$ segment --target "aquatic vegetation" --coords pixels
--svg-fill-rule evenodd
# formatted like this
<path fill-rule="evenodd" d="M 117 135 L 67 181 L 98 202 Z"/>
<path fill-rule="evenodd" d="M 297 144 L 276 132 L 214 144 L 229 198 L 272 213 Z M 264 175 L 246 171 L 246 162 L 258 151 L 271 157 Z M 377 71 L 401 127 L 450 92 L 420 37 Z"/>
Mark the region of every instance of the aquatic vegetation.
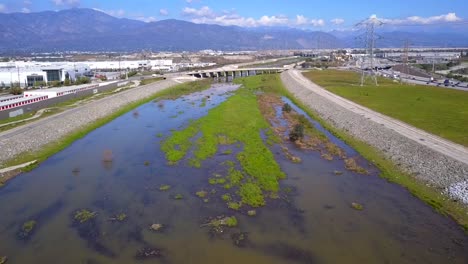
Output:
<path fill-rule="evenodd" d="M 275 160 L 273 155 L 264 143 L 259 131 L 269 128 L 268 124 L 259 111 L 255 93 L 246 88 L 240 88 L 235 94 L 217 107 L 211 109 L 207 115 L 191 123 L 186 129 L 174 132 L 171 136 L 164 141 L 161 147 L 165 153 L 168 161 L 173 164 L 182 159 L 187 153 L 190 148 L 194 145 L 194 156 L 190 163 L 192 165 L 201 166 L 202 161 L 215 155 L 219 144 L 239 142 L 243 148 L 236 156 L 243 170 L 248 177 L 253 180 L 254 184 L 258 185 L 261 192 L 266 191 L 277 191 L 279 188 L 278 180 L 283 179 L 285 176 L 281 169 Z M 237 172 L 235 177 L 228 176 L 226 180 L 230 183 L 224 187 L 239 187 L 240 181 L 245 176 Z M 192 138 L 200 132 L 200 137 L 192 143 Z"/>
<path fill-rule="evenodd" d="M 150 162 L 149 161 L 145 161 L 144 164 L 145 166 L 149 166 L 150 164 Z"/>
<path fill-rule="evenodd" d="M 232 149 L 228 149 L 222 152 L 223 155 L 228 155 L 232 154 L 233 150 L 232 152 Z"/>
<path fill-rule="evenodd" d="M 172 187 L 169 185 L 164 185 L 166 184 L 162 185 L 159 187 L 160 192 L 161 191 L 167 191 Z"/>
<path fill-rule="evenodd" d="M 240 247 L 245 247 L 248 242 L 248 234 L 245 232 L 241 232 L 239 233 L 235 233 L 231 235 L 231 237 L 235 246 Z"/>
<path fill-rule="evenodd" d="M 225 193 L 227 194 L 222 195 L 222 200 L 225 201 L 231 201 L 232 199 L 231 195 L 229 193 Z"/>
<path fill-rule="evenodd" d="M 32 220 L 25 222 L 22 227 L 22 231 L 27 232 L 25 233 L 30 233 L 35 227 L 37 223 L 35 220 Z"/>
<path fill-rule="evenodd" d="M 228 208 L 235 210 L 239 210 L 241 208 L 242 204 L 241 202 L 228 202 Z"/>
<path fill-rule="evenodd" d="M 207 198 L 203 199 L 204 204 L 205 203 L 208 203 L 210 201 L 208 200 L 210 199 Z"/>
<path fill-rule="evenodd" d="M 126 220 L 127 219 L 127 215 L 125 213 L 121 213 L 117 215 L 116 216 L 117 221 L 121 222 Z"/>
<path fill-rule="evenodd" d="M 351 205 L 351 207 L 355 209 L 356 210 L 363 210 L 363 206 L 361 204 L 354 202 L 352 202 Z"/>
<path fill-rule="evenodd" d="M 30 237 L 35 229 L 37 223 L 35 220 L 31 220 L 26 222 L 20 227 L 22 228 L 18 231 L 17 235 L 19 239 L 26 240 Z"/>
<path fill-rule="evenodd" d="M 250 210 L 248 211 L 247 212 L 248 216 L 256 216 L 257 212 L 256 214 L 256 210 Z"/>
<path fill-rule="evenodd" d="M 164 225 L 158 223 L 154 223 L 156 224 L 152 224 L 150 227 L 150 230 L 153 231 L 157 232 L 161 231 L 164 227 Z"/>
<path fill-rule="evenodd" d="M 137 251 L 135 255 L 135 258 L 139 260 L 143 260 L 151 258 L 163 257 L 160 249 L 148 247 L 146 247 Z"/>
<path fill-rule="evenodd" d="M 287 112 L 287 113 L 291 112 L 292 108 L 290 104 L 289 103 L 285 103 L 282 108 L 282 111 Z"/>
<path fill-rule="evenodd" d="M 196 195 L 201 198 L 205 198 L 208 194 L 208 192 L 203 190 L 196 192 Z"/>
<path fill-rule="evenodd" d="M 289 140 L 293 142 L 294 142 L 303 138 L 304 138 L 304 126 L 301 124 L 296 124 L 290 132 L 289 135 Z"/>
<path fill-rule="evenodd" d="M 92 212 L 86 209 L 82 209 L 77 211 L 76 212 L 74 215 L 74 220 L 80 223 L 84 223 L 95 218 L 97 215 L 97 213 L 96 212 Z"/>
<path fill-rule="evenodd" d="M 215 228 L 224 226 L 229 227 L 234 227 L 238 225 L 238 221 L 236 217 L 235 216 L 227 217 L 221 216 L 219 216 L 211 220 L 207 223 L 202 225 L 201 227 L 210 226 Z"/>
<path fill-rule="evenodd" d="M 355 159 L 356 158 L 348 158 L 346 159 L 345 160 L 345 165 L 346 169 L 347 169 L 354 172 L 361 174 L 368 174 L 368 171 L 362 167 L 358 165 Z"/>
<path fill-rule="evenodd" d="M 104 150 L 103 154 L 102 159 L 104 162 L 112 162 L 114 157 L 113 158 L 113 153 L 112 151 L 107 149 L 108 150 Z"/>
<path fill-rule="evenodd" d="M 225 218 L 225 225 L 229 227 L 234 227 L 238 225 L 238 222 L 236 217 L 234 216 L 229 217 Z"/>
<path fill-rule="evenodd" d="M 263 193 L 261 189 L 258 185 L 251 182 L 246 183 L 241 185 L 239 193 L 241 197 L 243 203 L 244 203 L 253 207 L 257 207 L 265 205 L 265 201 Z"/>
<path fill-rule="evenodd" d="M 329 154 L 335 156 L 341 157 L 345 157 L 343 150 L 333 143 L 329 141 L 325 143 L 325 147 Z"/>
<path fill-rule="evenodd" d="M 231 185 L 239 185 L 244 177 L 241 171 L 237 170 L 232 167 L 230 167 L 228 173 L 227 178 L 228 178 Z"/>
<path fill-rule="evenodd" d="M 344 173 L 341 171 L 335 170 L 334 173 L 336 175 L 341 175 Z"/>
<path fill-rule="evenodd" d="M 161 133 L 158 133 L 157 132 L 156 137 L 161 138 L 165 135 L 164 134 L 160 132 Z"/>
<path fill-rule="evenodd" d="M 209 184 L 215 185 L 216 184 L 224 184 L 226 181 L 226 179 L 222 178 L 210 178 L 209 180 Z"/>
<path fill-rule="evenodd" d="M 279 199 L 280 198 L 278 193 L 276 192 L 272 192 L 267 196 L 271 199 Z"/>
<path fill-rule="evenodd" d="M 201 102 L 200 107 L 205 107 L 206 105 L 207 99 L 205 96 L 202 100 L 202 104 Z"/>
<path fill-rule="evenodd" d="M 320 156 L 326 160 L 330 161 L 333 160 L 333 156 L 332 155 L 328 153 L 325 153 Z"/>
<path fill-rule="evenodd" d="M 181 194 L 176 194 L 174 197 L 175 200 L 179 200 L 183 199 L 183 195 Z"/>

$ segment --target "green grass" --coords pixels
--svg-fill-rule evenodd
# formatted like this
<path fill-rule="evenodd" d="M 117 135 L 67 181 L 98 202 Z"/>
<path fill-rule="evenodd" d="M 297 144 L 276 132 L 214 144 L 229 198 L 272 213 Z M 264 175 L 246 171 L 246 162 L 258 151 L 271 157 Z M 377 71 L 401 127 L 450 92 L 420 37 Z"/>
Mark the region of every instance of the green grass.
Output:
<path fill-rule="evenodd" d="M 23 120 L 32 117 L 37 112 L 33 111 L 35 112 L 28 113 L 21 115 L 13 117 L 8 118 L 6 119 L 0 120 L 0 125 L 8 123 Z"/>
<path fill-rule="evenodd" d="M 140 86 L 149 84 L 159 81 L 163 79 L 163 77 L 158 77 L 156 78 L 151 78 L 142 80 L 141 79 Z"/>
<path fill-rule="evenodd" d="M 192 93 L 194 89 L 198 91 L 209 88 L 211 82 L 205 81 L 200 82 L 194 82 L 186 83 L 165 89 L 152 95 L 137 101 L 128 104 L 113 112 L 112 114 L 97 120 L 66 136 L 58 140 L 48 144 L 41 148 L 41 150 L 34 152 L 27 152 L 19 154 L 14 158 L 6 162 L 3 167 L 9 167 L 25 163 L 33 160 L 37 160 L 37 164 L 22 169 L 22 171 L 29 171 L 35 168 L 40 163 L 44 161 L 52 155 L 64 149 L 77 140 L 84 137 L 90 132 L 98 128 L 122 115 L 143 104 L 151 101 L 157 98 L 165 98 Z"/>
<path fill-rule="evenodd" d="M 303 74 L 314 82 L 332 92 L 376 111 L 392 117 L 439 136 L 443 137 L 457 143 L 468 146 L 468 92 L 421 85 L 417 85 L 399 84 L 387 79 L 379 78 L 379 86 L 366 85 L 362 87 L 358 85 L 360 76 L 358 73 L 345 71 L 328 70 L 324 71 L 311 71 Z"/>

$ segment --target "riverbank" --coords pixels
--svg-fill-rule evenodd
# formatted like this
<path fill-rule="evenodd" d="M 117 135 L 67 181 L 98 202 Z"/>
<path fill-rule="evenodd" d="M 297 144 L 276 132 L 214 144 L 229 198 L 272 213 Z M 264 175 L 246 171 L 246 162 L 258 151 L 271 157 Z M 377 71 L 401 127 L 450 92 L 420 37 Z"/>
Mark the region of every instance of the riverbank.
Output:
<path fill-rule="evenodd" d="M 281 75 L 282 81 L 291 94 L 292 99 L 311 115 L 325 126 L 330 131 L 350 145 L 380 169 L 382 177 L 406 187 L 411 193 L 431 206 L 440 213 L 451 216 L 468 231 L 468 208 L 460 202 L 448 196 L 446 192 L 447 188 L 458 182 L 462 182 L 468 173 L 464 165 L 426 148 L 381 125 L 369 120 L 365 117 L 355 114 L 308 89 L 301 83 L 291 77 L 287 71 Z"/>
<path fill-rule="evenodd" d="M 209 86 L 209 82 L 205 81 L 180 84 L 172 80 L 165 80 L 159 82 L 140 87 L 98 100 L 82 106 L 37 121 L 24 126 L 12 129 L 0 134 L 0 148 L 2 152 L 0 156 L 0 168 L 9 167 L 35 160 L 37 161 L 34 165 L 23 168 L 20 170 L 16 170 L 16 174 L 29 170 L 46 159 L 50 156 L 64 149 L 78 139 L 83 137 L 90 132 L 140 105 L 160 97 L 168 97 L 189 92 L 205 89 Z M 0 181 L 4 184 L 7 178 L 12 178 L 11 174 L 9 177 L 1 177 Z"/>

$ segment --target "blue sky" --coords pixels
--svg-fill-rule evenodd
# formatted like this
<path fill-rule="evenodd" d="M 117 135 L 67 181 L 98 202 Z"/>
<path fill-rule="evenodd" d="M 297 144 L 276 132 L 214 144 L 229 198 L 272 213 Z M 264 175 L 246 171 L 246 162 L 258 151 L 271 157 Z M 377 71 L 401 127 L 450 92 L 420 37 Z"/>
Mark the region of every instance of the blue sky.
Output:
<path fill-rule="evenodd" d="M 468 20 L 468 0 L 228 0 L 89 0 L 0 0 L 0 12 L 8 13 L 15 12 L 35 12 L 47 10 L 59 10 L 73 7 L 92 8 L 97 9 L 117 17 L 123 17 L 142 20 L 148 22 L 171 18 L 181 19 L 199 23 L 204 23 L 252 27 L 265 26 L 289 26 L 307 29 L 321 29 L 325 30 L 345 28 L 349 27 L 364 19 L 374 15 L 385 23 L 394 25 L 405 24 L 421 24 L 458 23 Z"/>

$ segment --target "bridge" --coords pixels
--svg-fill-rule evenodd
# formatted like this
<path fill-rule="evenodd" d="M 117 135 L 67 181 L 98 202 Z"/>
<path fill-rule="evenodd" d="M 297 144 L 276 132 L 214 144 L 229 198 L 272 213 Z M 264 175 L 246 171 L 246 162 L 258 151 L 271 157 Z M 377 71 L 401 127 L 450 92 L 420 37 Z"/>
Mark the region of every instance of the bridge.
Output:
<path fill-rule="evenodd" d="M 235 68 L 231 67 L 227 68 L 222 68 L 212 69 L 190 72 L 186 74 L 198 78 L 226 78 L 230 77 L 234 78 L 239 77 L 246 77 L 255 75 L 280 73 L 289 69 L 288 67 L 278 68 Z"/>

